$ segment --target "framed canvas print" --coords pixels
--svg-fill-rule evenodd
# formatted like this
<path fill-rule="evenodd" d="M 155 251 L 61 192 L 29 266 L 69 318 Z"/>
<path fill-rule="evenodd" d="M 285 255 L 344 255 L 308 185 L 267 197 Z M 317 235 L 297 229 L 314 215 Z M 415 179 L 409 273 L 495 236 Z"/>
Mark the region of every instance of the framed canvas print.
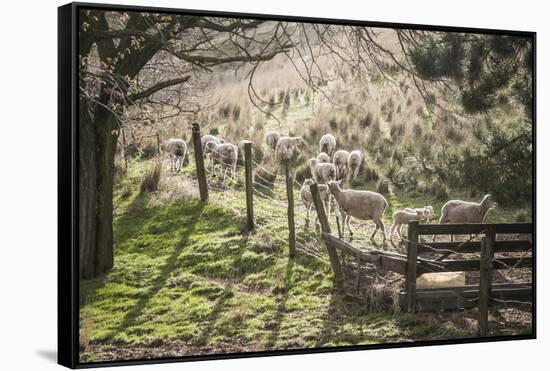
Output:
<path fill-rule="evenodd" d="M 237 13 L 74 3 L 59 7 L 59 259 L 59 363 L 69 367 L 166 362 L 535 338 L 535 195 L 535 33 L 528 32 Z"/>

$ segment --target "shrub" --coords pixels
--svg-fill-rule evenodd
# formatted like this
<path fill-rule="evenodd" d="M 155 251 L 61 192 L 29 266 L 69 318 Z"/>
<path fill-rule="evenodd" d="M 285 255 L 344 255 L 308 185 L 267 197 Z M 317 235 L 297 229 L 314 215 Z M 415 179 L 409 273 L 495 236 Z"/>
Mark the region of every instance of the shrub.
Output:
<path fill-rule="evenodd" d="M 515 216 L 515 221 L 519 223 L 528 222 L 529 220 L 529 216 L 527 212 L 527 211 L 522 209 L 517 212 Z"/>
<path fill-rule="evenodd" d="M 432 195 L 436 197 L 437 200 L 442 201 L 449 199 L 449 192 L 448 188 L 445 184 L 440 181 L 434 181 L 429 188 Z"/>
<path fill-rule="evenodd" d="M 384 195 L 388 195 L 389 193 L 389 181 L 386 179 L 380 179 L 377 185 L 377 192 Z"/>
<path fill-rule="evenodd" d="M 373 118 L 373 116 L 371 112 L 368 112 L 366 116 L 359 120 L 360 126 L 364 128 L 368 127 L 372 124 Z"/>
<path fill-rule="evenodd" d="M 161 176 L 162 164 L 160 161 L 154 161 L 151 167 L 145 174 L 143 179 L 141 183 L 141 192 L 153 192 L 157 190 L 159 185 Z"/>
<path fill-rule="evenodd" d="M 234 121 L 238 121 L 240 117 L 241 113 L 241 109 L 239 105 L 235 104 L 233 107 L 232 113 L 233 119 Z"/>
<path fill-rule="evenodd" d="M 299 166 L 298 167 L 295 172 L 295 178 L 298 183 L 302 184 L 305 179 L 312 178 L 311 168 L 306 161 Z"/>

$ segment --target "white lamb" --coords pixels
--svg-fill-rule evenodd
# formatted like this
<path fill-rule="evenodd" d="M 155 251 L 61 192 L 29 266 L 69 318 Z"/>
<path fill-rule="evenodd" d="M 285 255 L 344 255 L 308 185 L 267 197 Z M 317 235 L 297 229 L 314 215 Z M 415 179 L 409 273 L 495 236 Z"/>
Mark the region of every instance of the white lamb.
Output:
<path fill-rule="evenodd" d="M 398 236 L 402 236 L 402 225 L 414 221 L 420 221 L 425 220 L 426 216 L 424 208 L 412 209 L 408 208 L 403 210 L 395 212 L 392 217 L 393 219 L 393 223 L 390 228 L 390 239 L 397 228 Z"/>
<path fill-rule="evenodd" d="M 344 234 L 345 225 L 347 225 L 350 233 L 350 238 L 354 238 L 350 223 L 351 216 L 363 220 L 371 220 L 375 223 L 376 227 L 370 238 L 373 239 L 379 229 L 382 231 L 384 243 L 386 240 L 386 236 L 383 221 L 383 215 L 388 205 L 386 199 L 381 194 L 369 191 L 351 190 L 353 189 L 344 190 L 340 188 L 341 181 L 330 181 L 328 184 L 331 194 L 335 197 L 342 217 L 342 238 Z"/>
<path fill-rule="evenodd" d="M 318 154 L 316 158 L 321 163 L 331 163 L 330 158 L 327 153 L 322 152 Z"/>
<path fill-rule="evenodd" d="M 204 135 L 201 139 L 201 142 L 203 150 L 203 154 L 204 153 L 205 147 L 208 142 L 212 141 L 218 144 L 222 143 L 223 141 L 215 136 L 207 134 L 208 135 Z"/>
<path fill-rule="evenodd" d="M 266 134 L 265 139 L 267 147 L 273 151 L 277 150 L 276 149 L 277 143 L 281 136 L 279 132 L 275 131 L 270 131 Z"/>
<path fill-rule="evenodd" d="M 275 152 L 275 156 L 278 161 L 285 161 L 289 160 L 296 154 L 298 150 L 302 148 L 304 144 L 302 137 L 291 137 L 285 136 L 280 138 L 277 142 Z"/>
<path fill-rule="evenodd" d="M 319 144 L 320 152 L 324 152 L 328 154 L 331 158 L 333 154 L 336 147 L 336 140 L 334 136 L 330 134 L 326 134 L 321 137 Z"/>
<path fill-rule="evenodd" d="M 350 153 L 347 151 L 343 150 L 339 150 L 334 153 L 333 159 L 332 161 L 336 169 L 336 179 L 339 180 L 345 178 L 347 174 L 348 170 L 348 164 Z"/>
<path fill-rule="evenodd" d="M 207 146 L 211 151 L 211 159 L 213 164 L 221 164 L 221 171 L 220 176 L 224 181 L 228 170 L 229 170 L 230 174 L 230 178 L 235 179 L 236 168 L 238 156 L 238 147 L 230 143 L 215 144 L 214 142 L 208 142 Z M 216 175 L 213 166 L 213 175 Z"/>
<path fill-rule="evenodd" d="M 168 154 L 170 161 L 170 168 L 172 172 L 176 172 L 180 170 L 183 164 L 187 150 L 187 145 L 184 140 L 175 138 L 171 138 L 164 142 L 165 150 Z"/>
<path fill-rule="evenodd" d="M 414 213 L 418 211 L 419 211 L 423 214 L 423 218 L 422 218 L 418 221 L 421 223 L 429 223 L 434 214 L 434 211 L 432 206 L 431 205 L 427 205 L 422 208 L 418 208 L 414 209 L 410 208 L 406 208 L 403 210 Z"/>
<path fill-rule="evenodd" d="M 301 198 L 304 205 L 306 209 L 306 216 L 305 223 L 306 227 L 308 226 L 310 213 L 311 210 L 314 206 L 313 199 L 310 188 L 311 185 L 314 184 L 314 181 L 310 179 L 306 179 L 303 184 L 300 191 Z M 327 185 L 323 184 L 319 184 L 318 188 L 321 200 L 326 213 L 328 218 L 330 218 L 330 193 Z M 318 220 L 318 216 L 316 216 L 316 221 Z"/>
<path fill-rule="evenodd" d="M 313 175 L 317 183 L 323 184 L 336 179 L 336 170 L 335 166 L 331 163 L 321 163 L 317 158 L 313 158 L 308 161 Z"/>
<path fill-rule="evenodd" d="M 363 156 L 362 152 L 358 150 L 354 150 L 349 154 L 348 161 L 348 166 L 349 176 L 351 177 L 352 175 L 353 179 L 357 178 L 359 171 L 359 169 L 363 160 Z"/>

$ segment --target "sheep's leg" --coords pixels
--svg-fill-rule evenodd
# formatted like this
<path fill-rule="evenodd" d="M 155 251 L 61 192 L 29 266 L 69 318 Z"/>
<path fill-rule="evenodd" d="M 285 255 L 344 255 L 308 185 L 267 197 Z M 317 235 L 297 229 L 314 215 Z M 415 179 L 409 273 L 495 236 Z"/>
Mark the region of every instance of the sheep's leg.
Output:
<path fill-rule="evenodd" d="M 374 236 L 375 236 L 379 228 L 379 226 L 377 222 L 373 220 L 375 224 L 375 229 L 371 235 L 370 238 L 370 240 L 374 240 Z"/>
<path fill-rule="evenodd" d="M 351 226 L 351 217 L 350 215 L 346 215 L 347 219 L 346 220 L 346 224 L 348 227 L 350 235 L 350 241 L 353 240 L 353 232 Z"/>
<path fill-rule="evenodd" d="M 385 242 L 387 237 L 386 235 L 385 228 L 385 227 L 382 220 L 380 219 L 378 219 L 378 223 L 380 227 L 383 237 L 383 242 Z"/>
<path fill-rule="evenodd" d="M 390 234 L 390 239 L 391 239 L 395 232 L 396 227 L 396 223 L 394 221 L 390 227 L 389 236 Z"/>

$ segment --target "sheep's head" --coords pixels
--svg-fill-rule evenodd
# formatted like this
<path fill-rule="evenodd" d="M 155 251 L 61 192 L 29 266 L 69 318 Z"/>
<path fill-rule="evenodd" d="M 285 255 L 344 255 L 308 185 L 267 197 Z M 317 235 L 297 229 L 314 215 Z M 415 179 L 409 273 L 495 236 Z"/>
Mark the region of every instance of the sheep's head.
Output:
<path fill-rule="evenodd" d="M 302 137 L 294 137 L 293 139 L 293 143 L 295 147 L 295 148 L 302 149 L 305 145 L 305 143 Z"/>
<path fill-rule="evenodd" d="M 330 180 L 327 184 L 330 191 L 333 195 L 337 193 L 341 190 L 340 188 L 341 180 L 338 181 Z"/>
<path fill-rule="evenodd" d="M 214 141 L 208 141 L 205 145 L 204 152 L 207 153 L 213 152 L 216 148 L 217 147 L 217 143 Z"/>
<path fill-rule="evenodd" d="M 304 179 L 303 186 L 304 187 L 308 187 L 313 184 L 314 184 L 314 181 L 311 179 L 306 179 L 305 181 Z"/>
<path fill-rule="evenodd" d="M 498 208 L 498 203 L 495 201 L 493 199 L 491 194 L 486 194 L 488 195 L 485 195 L 482 201 L 482 204 L 485 204 L 487 207 L 487 209 L 494 209 Z"/>
<path fill-rule="evenodd" d="M 416 214 L 419 221 L 423 222 L 427 221 L 428 217 L 428 212 L 426 209 L 422 208 L 419 208 L 415 209 Z"/>

